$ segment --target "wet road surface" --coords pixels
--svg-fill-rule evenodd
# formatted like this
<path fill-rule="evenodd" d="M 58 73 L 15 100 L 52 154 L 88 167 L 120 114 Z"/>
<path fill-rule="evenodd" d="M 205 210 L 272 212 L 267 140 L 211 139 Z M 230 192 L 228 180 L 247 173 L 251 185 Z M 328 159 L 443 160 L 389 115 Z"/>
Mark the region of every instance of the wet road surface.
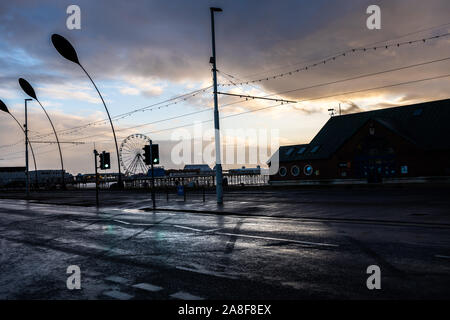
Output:
<path fill-rule="evenodd" d="M 232 215 L 160 211 L 150 212 L 123 207 L 97 209 L 90 207 L 81 207 L 31 203 L 21 200 L 0 200 L 0 299 L 262 299 L 424 299 L 450 299 L 450 225 L 392 222 L 341 221 L 325 217 L 320 220 L 284 217 Z M 381 269 L 381 290 L 368 290 L 366 268 L 371 265 L 378 265 Z M 78 265 L 81 270 L 81 290 L 68 290 L 66 268 L 71 265 Z"/>

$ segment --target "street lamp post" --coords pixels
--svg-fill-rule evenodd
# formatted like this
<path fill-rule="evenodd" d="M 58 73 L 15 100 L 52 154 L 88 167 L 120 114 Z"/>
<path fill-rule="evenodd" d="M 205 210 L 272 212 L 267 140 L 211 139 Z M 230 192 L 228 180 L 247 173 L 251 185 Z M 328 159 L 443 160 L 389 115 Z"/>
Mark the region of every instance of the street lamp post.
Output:
<path fill-rule="evenodd" d="M 52 121 L 46 110 L 41 103 L 37 97 L 35 92 L 33 88 L 29 83 L 29 82 L 22 78 L 19 78 L 19 84 L 24 92 L 33 99 L 38 102 L 45 114 L 50 123 L 54 133 L 57 142 L 60 158 L 61 165 L 62 183 L 62 188 L 65 189 L 65 177 L 63 159 L 61 148 L 58 136 L 56 130 Z"/>
<path fill-rule="evenodd" d="M 25 105 L 25 122 L 24 126 L 25 136 L 25 151 L 26 171 L 26 194 L 27 200 L 29 197 L 29 163 L 28 144 L 28 119 L 27 102 L 33 100 L 31 99 L 24 99 Z"/>
<path fill-rule="evenodd" d="M 223 181 L 221 159 L 220 131 L 219 116 L 218 106 L 217 87 L 217 74 L 216 61 L 215 38 L 214 12 L 222 12 L 222 8 L 218 8 L 210 7 L 211 19 L 212 46 L 212 57 L 210 61 L 213 65 L 212 71 L 213 73 L 214 99 L 214 115 L 215 137 L 215 142 L 216 164 L 215 168 L 216 170 L 216 189 L 217 203 L 222 205 L 223 201 Z"/>
<path fill-rule="evenodd" d="M 51 37 L 51 40 L 55 48 L 61 56 L 70 61 L 80 66 L 80 67 L 84 72 L 92 83 L 98 94 L 103 104 L 109 119 L 114 139 L 117 157 L 117 161 L 119 174 L 118 183 L 119 188 L 123 187 L 121 171 L 120 164 L 120 158 L 118 145 L 116 136 L 113 124 L 110 115 L 109 111 L 103 98 L 95 83 L 84 67 L 80 64 L 76 51 L 69 41 L 62 36 L 54 33 Z"/>
<path fill-rule="evenodd" d="M 13 118 L 25 135 L 26 139 L 26 141 L 28 141 L 32 155 L 34 164 L 35 172 L 35 183 L 37 187 L 38 185 L 38 178 L 36 161 L 34 151 L 31 143 L 28 138 L 27 133 L 15 116 L 9 111 L 7 107 L 3 102 L 4 101 L 0 100 L 0 110 L 8 114 Z M 25 123 L 24 127 L 27 128 L 27 100 L 29 101 L 32 99 L 25 99 Z M 26 144 L 26 154 L 27 180 L 28 182 L 28 148 Z"/>

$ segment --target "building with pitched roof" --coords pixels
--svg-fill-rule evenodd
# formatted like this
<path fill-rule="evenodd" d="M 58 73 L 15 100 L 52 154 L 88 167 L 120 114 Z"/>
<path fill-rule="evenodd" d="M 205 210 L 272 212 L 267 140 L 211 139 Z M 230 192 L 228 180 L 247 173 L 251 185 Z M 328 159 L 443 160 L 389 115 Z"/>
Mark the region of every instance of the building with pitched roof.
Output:
<path fill-rule="evenodd" d="M 282 146 L 271 159 L 269 166 L 276 156 L 279 160 L 279 168 L 277 174 L 271 176 L 269 182 L 273 184 L 293 184 L 305 182 L 345 181 L 366 182 L 379 182 L 402 178 L 423 177 L 437 177 L 450 176 L 450 99 L 389 108 L 366 112 L 331 117 L 309 144 Z"/>

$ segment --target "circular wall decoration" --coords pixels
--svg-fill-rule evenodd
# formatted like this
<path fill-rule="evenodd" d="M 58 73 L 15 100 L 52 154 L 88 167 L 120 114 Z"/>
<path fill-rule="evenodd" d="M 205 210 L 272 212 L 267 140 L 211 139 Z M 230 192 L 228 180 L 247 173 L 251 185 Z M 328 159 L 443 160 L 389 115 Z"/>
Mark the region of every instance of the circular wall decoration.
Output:
<path fill-rule="evenodd" d="M 279 172 L 280 176 L 284 177 L 285 175 L 286 177 L 287 171 L 288 170 L 284 167 L 280 167 Z"/>
<path fill-rule="evenodd" d="M 295 165 L 291 167 L 291 174 L 294 176 L 298 176 L 300 174 L 300 170 L 298 166 Z"/>
<path fill-rule="evenodd" d="M 304 170 L 304 174 L 308 176 L 312 175 L 313 173 L 313 167 L 310 165 L 305 165 Z"/>

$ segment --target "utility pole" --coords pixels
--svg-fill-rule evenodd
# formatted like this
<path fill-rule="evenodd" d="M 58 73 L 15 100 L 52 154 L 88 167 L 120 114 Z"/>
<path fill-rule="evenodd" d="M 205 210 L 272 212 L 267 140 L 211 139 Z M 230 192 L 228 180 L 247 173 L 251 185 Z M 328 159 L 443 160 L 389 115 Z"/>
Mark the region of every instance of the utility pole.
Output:
<path fill-rule="evenodd" d="M 25 152 L 26 172 L 26 197 L 28 201 L 30 193 L 29 178 L 29 165 L 28 142 L 28 129 L 27 110 L 27 103 L 28 101 L 32 101 L 32 99 L 24 99 L 25 101 L 25 122 L 24 126 L 25 136 Z"/>
<path fill-rule="evenodd" d="M 99 155 L 96 149 L 94 149 L 94 156 L 95 172 L 95 176 L 96 194 L 96 206 L 99 207 L 99 180 L 98 173 L 97 156 Z"/>
<path fill-rule="evenodd" d="M 215 168 L 216 170 L 216 188 L 217 204 L 223 204 L 223 181 L 221 159 L 220 129 L 219 120 L 218 102 L 217 89 L 217 74 L 216 61 L 215 38 L 214 12 L 222 12 L 221 8 L 210 7 L 211 19 L 212 45 L 212 56 L 209 62 L 213 64 L 212 72 L 213 72 L 214 99 L 214 115 L 215 137 L 215 142 L 216 164 Z"/>

